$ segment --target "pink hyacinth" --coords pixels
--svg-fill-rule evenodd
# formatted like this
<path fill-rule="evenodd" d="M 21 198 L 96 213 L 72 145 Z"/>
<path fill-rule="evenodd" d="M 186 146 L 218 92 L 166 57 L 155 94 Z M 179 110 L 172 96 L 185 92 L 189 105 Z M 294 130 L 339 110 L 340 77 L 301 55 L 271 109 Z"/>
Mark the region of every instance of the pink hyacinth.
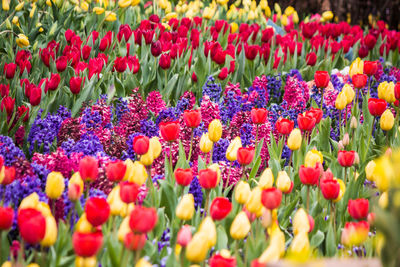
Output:
<path fill-rule="evenodd" d="M 252 86 L 256 88 L 264 89 L 265 91 L 265 97 L 267 103 L 269 99 L 268 86 L 268 80 L 266 76 L 264 75 L 263 75 L 260 77 L 256 76 L 253 82 Z"/>
<path fill-rule="evenodd" d="M 215 103 L 210 100 L 209 96 L 205 95 L 202 100 L 201 103 L 201 107 L 200 107 L 202 119 L 205 128 L 208 128 L 208 126 L 212 120 L 216 119 L 220 119 L 220 114 L 219 107 L 218 103 Z"/>
<path fill-rule="evenodd" d="M 159 112 L 165 109 L 166 108 L 166 104 L 162 98 L 162 96 L 160 92 L 156 91 L 151 91 L 153 92 L 150 92 L 146 99 L 146 105 L 150 111 L 154 113 L 156 117 L 157 115 L 158 117 Z"/>
<path fill-rule="evenodd" d="M 287 79 L 286 84 L 284 89 L 284 93 L 283 100 L 287 102 L 285 108 L 288 109 L 293 108 L 297 110 L 303 110 L 306 106 L 307 102 L 309 99 L 309 90 L 306 82 L 302 81 L 298 81 L 297 76 L 289 76 Z"/>

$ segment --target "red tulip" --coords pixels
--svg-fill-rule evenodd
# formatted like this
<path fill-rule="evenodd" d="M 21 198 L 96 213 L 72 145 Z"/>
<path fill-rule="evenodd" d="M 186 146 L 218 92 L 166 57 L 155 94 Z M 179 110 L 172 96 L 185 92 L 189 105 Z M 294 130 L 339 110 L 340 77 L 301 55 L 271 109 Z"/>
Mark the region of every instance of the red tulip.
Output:
<path fill-rule="evenodd" d="M 61 79 L 60 75 L 57 73 L 52 73 L 50 78 L 46 84 L 46 89 L 51 91 L 55 91 L 57 89 Z"/>
<path fill-rule="evenodd" d="M 118 161 L 108 163 L 107 167 L 106 168 L 106 173 L 107 177 L 110 181 L 115 182 L 121 181 L 124 177 L 126 170 L 126 166 L 124 162 L 120 160 L 116 160 Z"/>
<path fill-rule="evenodd" d="M 13 223 L 14 215 L 14 210 L 10 207 L 4 207 L 0 206 L 0 231 L 5 230 L 9 230 L 11 227 Z"/>
<path fill-rule="evenodd" d="M 400 100 L 400 82 L 397 82 L 394 88 L 395 96 L 396 99 L 399 100 Z"/>
<path fill-rule="evenodd" d="M 223 67 L 220 72 L 218 76 L 218 79 L 223 80 L 225 80 L 227 78 L 228 74 L 228 69 L 227 67 Z"/>
<path fill-rule="evenodd" d="M 232 209 L 232 204 L 229 200 L 228 198 L 222 197 L 216 197 L 212 202 L 210 208 L 210 213 L 213 220 L 223 220 L 229 214 Z"/>
<path fill-rule="evenodd" d="M 40 104 L 41 100 L 42 93 L 42 89 L 39 87 L 33 86 L 31 89 L 29 97 L 30 104 L 33 106 L 36 106 Z"/>
<path fill-rule="evenodd" d="M 68 63 L 68 58 L 66 56 L 63 56 L 59 57 L 56 61 L 56 67 L 58 72 L 62 72 L 65 71 L 66 68 Z"/>
<path fill-rule="evenodd" d="M 366 75 L 371 76 L 375 74 L 377 70 L 377 62 L 375 61 L 364 61 L 364 66 L 363 70 Z"/>
<path fill-rule="evenodd" d="M 237 152 L 237 160 L 239 164 L 245 166 L 245 165 L 249 165 L 253 160 L 255 152 L 255 149 L 251 147 L 249 148 L 240 147 Z"/>
<path fill-rule="evenodd" d="M 120 183 L 120 197 L 123 202 L 128 204 L 130 203 L 134 203 L 136 200 L 139 193 L 139 186 L 135 183 L 127 181 L 125 181 Z"/>
<path fill-rule="evenodd" d="M 216 187 L 219 181 L 218 178 L 218 174 L 216 171 L 209 169 L 204 169 L 199 171 L 199 182 L 202 188 L 206 189 L 210 189 Z"/>
<path fill-rule="evenodd" d="M 16 171 L 14 166 L 9 166 L 11 167 L 5 166 L 4 167 L 4 178 L 1 184 L 5 186 L 6 185 L 11 184 L 15 179 Z"/>
<path fill-rule="evenodd" d="M 174 173 L 175 179 L 177 183 L 178 184 L 182 186 L 186 186 L 190 184 L 193 179 L 193 175 L 192 170 L 191 168 L 187 169 L 177 168 Z"/>
<path fill-rule="evenodd" d="M 364 41 L 363 39 L 365 45 L 366 45 L 369 50 L 372 50 L 374 47 L 377 41 L 376 37 L 372 34 L 368 33 L 370 34 L 368 34 L 364 37 Z"/>
<path fill-rule="evenodd" d="M 192 80 L 195 84 L 198 80 L 197 76 L 194 71 L 192 74 Z"/>
<path fill-rule="evenodd" d="M 7 114 L 7 115 L 11 116 L 14 110 L 15 99 L 14 99 L 9 96 L 5 96 L 1 101 L 1 110 L 3 111 L 5 110 Z"/>
<path fill-rule="evenodd" d="M 135 74 L 139 71 L 140 67 L 140 64 L 138 59 L 137 56 L 133 56 L 129 55 L 127 57 L 127 64 L 129 68 L 133 73 L 134 74 Z"/>
<path fill-rule="evenodd" d="M 316 71 L 314 76 L 315 84 L 318 88 L 326 88 L 328 86 L 330 79 L 330 77 L 327 71 Z"/>
<path fill-rule="evenodd" d="M 332 179 L 325 179 L 320 181 L 320 188 L 323 195 L 325 199 L 329 200 L 333 200 L 337 198 L 339 195 L 340 190 L 340 186 L 338 182 L 336 180 Z"/>
<path fill-rule="evenodd" d="M 260 47 L 257 45 L 246 45 L 244 46 L 245 50 L 245 55 L 248 60 L 254 60 L 258 54 Z"/>
<path fill-rule="evenodd" d="M 310 167 L 306 167 L 303 165 L 302 165 L 299 170 L 299 174 L 300 180 L 304 185 L 309 185 L 313 186 L 318 184 L 319 179 L 320 175 L 320 169 L 317 164 L 314 168 Z"/>
<path fill-rule="evenodd" d="M 36 210 L 31 208 L 26 208 L 28 209 L 23 209 L 19 210 L 18 217 L 17 222 L 18 220 L 18 225 L 20 234 L 23 239 L 28 243 L 32 245 L 39 243 L 43 239 L 45 235 L 46 229 L 46 221 L 44 216 L 40 212 Z"/>
<path fill-rule="evenodd" d="M 368 76 L 364 74 L 356 74 L 352 76 L 352 80 L 354 87 L 360 89 L 365 87 L 367 83 Z"/>
<path fill-rule="evenodd" d="M 369 203 L 368 199 L 354 199 L 356 200 L 349 199 L 348 204 L 348 212 L 353 219 L 357 220 L 361 220 L 367 218 L 369 209 Z"/>
<path fill-rule="evenodd" d="M 4 72 L 3 72 L 5 75 L 7 79 L 13 79 L 13 78 L 15 75 L 16 70 L 17 66 L 15 63 L 5 63 L 4 68 Z"/>
<path fill-rule="evenodd" d="M 259 259 L 254 259 L 256 260 L 252 260 L 251 265 L 251 267 L 266 267 L 267 265 L 266 263 L 262 263 L 257 260 Z"/>
<path fill-rule="evenodd" d="M 159 125 L 162 138 L 167 141 L 171 142 L 177 140 L 179 136 L 180 128 L 179 122 L 175 121 L 171 122 L 161 122 Z"/>
<path fill-rule="evenodd" d="M 140 135 L 133 138 L 133 148 L 136 154 L 141 155 L 143 155 L 147 153 L 149 148 L 149 138 L 146 136 Z"/>
<path fill-rule="evenodd" d="M 339 164 L 343 167 L 350 167 L 354 164 L 355 158 L 355 151 L 347 151 L 342 150 L 338 151 L 338 160 Z"/>
<path fill-rule="evenodd" d="M 311 130 L 315 127 L 316 121 L 317 120 L 313 117 L 312 117 L 309 115 L 298 114 L 297 120 L 300 130 L 305 131 L 313 131 Z"/>
<path fill-rule="evenodd" d="M 177 237 L 177 244 L 178 244 L 183 247 L 186 247 L 191 240 L 192 239 L 191 226 L 189 225 L 184 225 L 179 231 Z"/>
<path fill-rule="evenodd" d="M 323 111 L 321 109 L 317 108 L 311 108 L 307 111 L 306 112 L 306 116 L 309 116 L 315 118 L 316 124 L 318 124 L 322 119 L 323 115 Z"/>
<path fill-rule="evenodd" d="M 126 57 L 116 57 L 115 61 L 114 62 L 114 67 L 113 65 L 114 70 L 120 73 L 122 73 L 126 70 L 127 66 L 127 61 Z"/>
<path fill-rule="evenodd" d="M 185 122 L 188 127 L 192 128 L 196 128 L 200 125 L 201 121 L 201 114 L 200 110 L 185 110 L 183 116 Z"/>
<path fill-rule="evenodd" d="M 385 100 L 376 98 L 369 98 L 368 101 L 368 107 L 369 111 L 372 116 L 381 116 L 386 109 L 387 104 Z"/>
<path fill-rule="evenodd" d="M 75 232 L 72 237 L 72 241 L 73 247 L 75 254 L 81 257 L 92 257 L 96 255 L 102 246 L 103 242 L 103 236 L 101 231 L 98 231 L 94 233 L 85 233 Z"/>
<path fill-rule="evenodd" d="M 310 227 L 309 233 L 311 233 L 313 231 L 315 224 L 313 217 L 310 215 L 308 215 L 308 219 Z"/>
<path fill-rule="evenodd" d="M 90 46 L 86 45 L 84 47 L 83 45 L 82 52 L 82 57 L 85 61 L 86 60 L 90 57 L 90 53 L 92 48 Z"/>
<path fill-rule="evenodd" d="M 235 267 L 237 266 L 236 259 L 235 257 L 224 257 L 219 254 L 216 254 L 212 256 L 209 261 L 209 266 L 212 267 Z"/>
<path fill-rule="evenodd" d="M 307 65 L 312 66 L 314 66 L 315 65 L 317 60 L 317 56 L 315 52 L 311 51 L 313 52 L 308 53 L 306 57 L 306 61 Z"/>
<path fill-rule="evenodd" d="M 253 123 L 256 124 L 262 124 L 266 122 L 268 113 L 266 109 L 264 108 L 253 108 L 251 111 L 251 118 Z"/>
<path fill-rule="evenodd" d="M 170 68 L 171 62 L 171 58 L 169 54 L 163 54 L 160 56 L 159 63 L 160 67 L 165 70 Z"/>
<path fill-rule="evenodd" d="M 154 57 L 158 57 L 162 52 L 162 48 L 161 43 L 158 39 L 157 41 L 151 43 L 151 53 Z"/>
<path fill-rule="evenodd" d="M 19 117 L 22 117 L 24 115 L 23 121 L 26 122 L 29 118 L 29 108 L 23 105 L 22 105 L 18 107 L 17 112 Z"/>
<path fill-rule="evenodd" d="M 71 92 L 74 94 L 79 94 L 79 93 L 81 89 L 82 83 L 82 78 L 80 77 L 71 77 L 69 83 Z"/>
<path fill-rule="evenodd" d="M 261 201 L 264 206 L 265 207 L 270 210 L 272 210 L 278 208 L 281 202 L 282 197 L 282 193 L 279 189 L 272 187 L 273 188 L 264 189 L 262 192 Z"/>
<path fill-rule="evenodd" d="M 137 251 L 142 250 L 146 243 L 147 239 L 146 234 L 138 234 L 130 232 L 131 233 L 126 234 L 125 238 L 124 239 L 124 244 L 126 248 L 132 251 Z"/>
<path fill-rule="evenodd" d="M 9 85 L 1 84 L 0 85 L 0 95 L 2 98 L 9 95 Z"/>
<path fill-rule="evenodd" d="M 132 231 L 136 233 L 141 233 L 145 234 L 149 232 L 154 228 L 157 223 L 158 218 L 157 216 L 157 212 L 155 208 L 149 208 L 140 206 L 136 206 L 132 212 L 131 211 L 130 217 L 129 224 Z"/>
<path fill-rule="evenodd" d="M 89 156 L 85 156 L 84 158 L 80 160 L 79 165 L 79 172 L 81 177 L 84 181 L 88 180 L 93 181 L 97 179 L 98 173 L 98 161 L 93 157 Z"/>
<path fill-rule="evenodd" d="M 360 58 L 364 58 L 368 56 L 369 52 L 368 47 L 364 46 L 366 45 L 361 45 L 358 51 L 358 54 Z"/>
<path fill-rule="evenodd" d="M 284 135 L 289 135 L 293 129 L 294 127 L 294 122 L 288 119 L 283 118 L 279 118 L 281 119 L 278 119 L 275 125 L 276 128 L 279 133 L 279 134 Z"/>
<path fill-rule="evenodd" d="M 85 209 L 87 220 L 89 221 L 91 225 L 95 227 L 99 226 L 103 224 L 108 220 L 110 213 L 110 207 L 106 199 L 98 197 L 90 197 L 86 202 Z"/>

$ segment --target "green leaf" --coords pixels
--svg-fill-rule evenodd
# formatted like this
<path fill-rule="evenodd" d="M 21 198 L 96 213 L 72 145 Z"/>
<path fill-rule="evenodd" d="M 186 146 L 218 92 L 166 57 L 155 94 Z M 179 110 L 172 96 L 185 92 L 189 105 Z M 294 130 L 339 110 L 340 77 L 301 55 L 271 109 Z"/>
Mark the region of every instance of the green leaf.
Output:
<path fill-rule="evenodd" d="M 333 257 L 336 253 L 337 247 L 336 249 L 335 233 L 334 233 L 332 225 L 330 225 L 328 229 L 328 231 L 326 241 L 326 255 L 330 257 Z"/>
<path fill-rule="evenodd" d="M 317 248 L 323 241 L 325 237 L 324 233 L 319 230 L 312 236 L 311 241 L 311 243 L 310 243 L 312 247 Z"/>
<path fill-rule="evenodd" d="M 177 203 L 177 199 L 174 190 L 173 186 L 165 180 L 158 180 L 159 184 L 160 184 L 161 194 L 161 199 L 160 206 L 166 208 L 165 212 L 170 220 L 171 221 L 172 221 L 175 215 L 175 210 Z"/>
<path fill-rule="evenodd" d="M 225 229 L 220 225 L 218 225 L 217 230 L 217 243 L 216 247 L 218 251 L 222 249 L 226 249 L 228 246 L 228 238 Z"/>

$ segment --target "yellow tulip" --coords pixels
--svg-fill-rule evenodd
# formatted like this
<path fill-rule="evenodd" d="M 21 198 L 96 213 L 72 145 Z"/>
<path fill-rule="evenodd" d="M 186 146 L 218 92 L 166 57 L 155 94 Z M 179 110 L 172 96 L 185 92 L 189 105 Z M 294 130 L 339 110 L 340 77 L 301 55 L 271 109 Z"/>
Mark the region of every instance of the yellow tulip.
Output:
<path fill-rule="evenodd" d="M 149 143 L 149 150 L 151 150 L 153 155 L 153 158 L 156 159 L 159 157 L 162 151 L 162 147 L 158 137 L 154 136 L 155 137 L 150 138 Z"/>
<path fill-rule="evenodd" d="M 218 163 L 215 163 L 211 165 L 207 168 L 210 169 L 216 172 L 217 174 L 217 184 L 219 184 L 221 177 L 221 171 Z"/>
<path fill-rule="evenodd" d="M 298 24 L 299 22 L 299 17 L 297 12 L 295 11 L 292 16 L 293 23 Z"/>
<path fill-rule="evenodd" d="M 30 208 L 36 209 L 39 203 L 39 197 L 37 193 L 35 192 L 31 194 L 23 199 L 20 204 L 19 209 L 23 209 Z"/>
<path fill-rule="evenodd" d="M 352 102 L 355 96 L 355 93 L 353 89 L 349 84 L 345 84 L 342 89 L 342 91 L 346 97 L 347 100 L 346 103 L 349 104 Z"/>
<path fill-rule="evenodd" d="M 55 219 L 53 216 L 48 216 L 44 219 L 46 219 L 46 230 L 44 238 L 40 243 L 43 247 L 49 247 L 53 245 L 56 242 L 57 238 L 57 233 L 58 233 L 56 220 Z"/>
<path fill-rule="evenodd" d="M 347 98 L 344 92 L 342 90 L 337 96 L 336 100 L 335 101 L 335 105 L 336 109 L 341 110 L 342 110 L 346 107 L 347 103 Z"/>
<path fill-rule="evenodd" d="M 185 194 L 180 201 L 176 208 L 176 214 L 178 218 L 185 221 L 190 220 L 193 216 L 195 211 L 194 202 L 194 198 L 192 194 Z"/>
<path fill-rule="evenodd" d="M 386 209 L 388 205 L 388 194 L 387 192 L 383 192 L 379 198 L 378 203 L 379 207 L 383 208 L 381 209 Z"/>
<path fill-rule="evenodd" d="M 295 11 L 296 10 L 292 7 L 294 6 L 289 6 L 285 9 L 284 13 L 287 17 L 288 16 L 292 15 Z"/>
<path fill-rule="evenodd" d="M 207 256 L 209 248 L 210 248 L 209 245 L 206 233 L 200 231 L 195 234 L 189 243 L 186 248 L 186 257 L 190 262 L 199 263 L 203 261 Z"/>
<path fill-rule="evenodd" d="M 248 183 L 244 181 L 238 181 L 240 182 L 236 185 L 235 192 L 235 199 L 238 203 L 243 205 L 244 204 L 246 203 L 251 193 L 251 191 L 250 187 Z"/>
<path fill-rule="evenodd" d="M 58 199 L 62 194 L 65 188 L 64 179 L 63 175 L 59 172 L 54 172 L 54 171 L 50 173 L 49 173 L 47 177 L 45 191 L 47 196 L 51 199 Z"/>
<path fill-rule="evenodd" d="M 373 171 L 373 173 L 374 181 L 379 190 L 383 192 L 388 190 L 389 187 L 394 177 L 394 170 L 392 165 L 388 156 L 382 156 L 382 157 L 376 160 L 375 161 L 376 165 Z"/>
<path fill-rule="evenodd" d="M 140 163 L 141 163 L 145 166 L 151 166 L 154 160 L 153 155 L 153 153 L 151 149 L 149 149 L 146 154 L 142 155 L 140 158 Z"/>
<path fill-rule="evenodd" d="M 173 12 L 169 12 L 171 13 L 166 14 L 164 18 L 167 22 L 168 21 L 174 18 L 177 18 L 178 17 L 177 13 Z"/>
<path fill-rule="evenodd" d="M 111 214 L 111 215 L 116 216 L 122 216 L 126 213 L 127 205 L 127 204 L 122 201 L 120 197 L 120 186 L 118 185 L 112 189 L 107 198 L 107 201 L 110 206 Z"/>
<path fill-rule="evenodd" d="M 238 149 L 242 147 L 241 139 L 239 136 L 232 140 L 228 147 L 226 151 L 226 157 L 229 161 L 233 161 L 237 160 L 237 153 Z"/>
<path fill-rule="evenodd" d="M 44 202 L 38 202 L 38 203 L 35 208 L 38 211 L 45 217 L 52 216 L 52 213 L 48 204 Z"/>
<path fill-rule="evenodd" d="M 259 3 L 260 8 L 264 10 L 268 7 L 268 1 L 266 0 L 261 0 Z"/>
<path fill-rule="evenodd" d="M 373 174 L 376 164 L 374 160 L 370 160 L 372 161 L 369 161 L 365 168 L 366 178 L 370 181 L 374 181 L 374 177 Z"/>
<path fill-rule="evenodd" d="M 241 210 L 238 214 L 233 221 L 230 228 L 230 234 L 233 239 L 239 240 L 245 238 L 246 236 L 249 232 L 251 228 L 250 222 L 245 212 Z"/>
<path fill-rule="evenodd" d="M 50 7 L 52 6 L 52 2 L 50 0 L 46 0 L 46 5 Z"/>
<path fill-rule="evenodd" d="M 131 176 L 129 177 L 128 181 L 133 182 L 140 186 L 145 183 L 148 176 L 146 169 L 144 165 L 138 161 L 136 161 L 132 164 L 131 168 L 132 168 L 131 172 Z M 128 165 L 127 167 L 127 172 L 128 170 Z"/>
<path fill-rule="evenodd" d="M 80 5 L 81 9 L 87 12 L 89 8 L 89 4 L 85 1 L 82 1 Z"/>
<path fill-rule="evenodd" d="M 380 83 L 378 87 L 378 97 L 381 99 L 383 99 L 389 103 L 394 103 L 396 100 L 394 92 L 394 91 L 395 84 L 392 82 L 383 81 L 385 82 Z"/>
<path fill-rule="evenodd" d="M 301 232 L 309 232 L 310 228 L 310 225 L 307 213 L 306 212 L 303 208 L 301 208 L 296 211 L 296 212 L 293 219 L 293 232 L 295 236 Z"/>
<path fill-rule="evenodd" d="M 271 169 L 270 168 L 266 168 L 261 175 L 259 181 L 258 186 L 262 188 L 263 189 L 271 188 L 273 186 L 274 180 L 274 176 Z"/>
<path fill-rule="evenodd" d="M 19 47 L 23 48 L 30 45 L 29 40 L 27 36 L 23 34 L 18 34 L 18 37 L 16 38 L 16 42 Z"/>
<path fill-rule="evenodd" d="M 129 224 L 130 217 L 128 216 L 126 217 L 125 217 L 119 227 L 117 235 L 118 235 L 118 240 L 122 243 L 123 243 L 125 238 L 127 234 L 131 232 L 131 230 Z"/>
<path fill-rule="evenodd" d="M 4 262 L 1 266 L 2 267 L 13 267 L 12 263 L 9 261 Z"/>
<path fill-rule="evenodd" d="M 262 210 L 263 206 L 261 202 L 261 199 L 262 191 L 261 187 L 257 186 L 252 190 L 250 195 L 245 205 L 247 210 L 257 215 L 262 215 Z"/>
<path fill-rule="evenodd" d="M 285 193 L 289 192 L 292 186 L 292 184 L 291 180 L 288 175 L 286 171 L 279 171 L 276 183 L 277 188 L 282 192 Z"/>
<path fill-rule="evenodd" d="M 105 10 L 103 9 L 105 8 L 99 7 L 94 7 L 93 10 L 97 15 L 99 15 L 103 14 Z"/>
<path fill-rule="evenodd" d="M 200 140 L 199 147 L 200 145 L 200 150 L 204 153 L 209 153 L 211 151 L 213 144 L 213 143 L 209 138 L 209 137 L 208 133 L 203 133 Z"/>
<path fill-rule="evenodd" d="M 76 227 L 76 231 L 80 233 L 91 233 L 93 229 L 93 227 L 87 219 L 86 217 L 86 213 L 83 213 L 77 223 L 75 227 Z"/>
<path fill-rule="evenodd" d="M 363 74 L 363 69 L 364 63 L 360 58 L 356 58 L 358 59 L 354 60 L 350 66 L 349 73 L 350 77 L 351 77 L 356 74 Z"/>
<path fill-rule="evenodd" d="M 21 2 L 15 7 L 15 11 L 21 11 L 24 6 L 24 3 L 26 2 L 23 1 Z"/>
<path fill-rule="evenodd" d="M 304 256 L 309 254 L 310 250 L 310 245 L 308 236 L 307 232 L 303 231 L 294 236 L 294 237 L 290 246 L 290 252 L 294 254 L 294 255 L 298 255 L 300 257 L 304 257 Z"/>
<path fill-rule="evenodd" d="M 151 265 L 145 258 L 141 258 L 136 264 L 135 267 L 152 267 L 152 263 Z"/>
<path fill-rule="evenodd" d="M 270 238 L 271 240 L 269 245 L 259 258 L 259 262 L 264 264 L 268 263 L 277 262 L 283 255 L 285 251 L 285 240 L 284 235 L 277 225 L 271 232 L 271 236 Z"/>
<path fill-rule="evenodd" d="M 209 124 L 208 131 L 208 136 L 211 141 L 215 143 L 219 141 L 222 135 L 222 125 L 220 121 L 221 120 L 215 119 Z"/>
<path fill-rule="evenodd" d="M 333 12 L 331 11 L 326 11 L 322 13 L 322 17 L 324 20 L 325 21 L 329 21 L 333 19 Z"/>
<path fill-rule="evenodd" d="M 305 167 L 310 167 L 314 168 L 315 167 L 317 163 L 323 163 L 323 156 L 321 152 L 315 149 L 310 150 L 312 151 L 308 151 L 305 157 Z"/>
<path fill-rule="evenodd" d="M 267 18 L 271 17 L 272 13 L 270 8 L 271 7 L 267 6 L 264 13 L 265 13 L 266 17 L 269 17 Z"/>
<path fill-rule="evenodd" d="M 124 8 L 130 6 L 132 1 L 133 0 L 119 0 L 118 3 L 118 4 L 120 8 Z"/>
<path fill-rule="evenodd" d="M 36 263 L 30 263 L 32 264 L 29 264 L 25 267 L 41 267 Z"/>
<path fill-rule="evenodd" d="M 288 147 L 293 151 L 297 150 L 301 147 L 302 139 L 301 132 L 298 128 L 294 128 L 296 129 L 293 129 L 288 138 L 287 143 Z"/>
<path fill-rule="evenodd" d="M 36 6 L 37 8 L 36 3 L 33 3 L 32 6 L 32 8 L 29 15 L 30 19 L 31 17 L 32 19 L 36 10 Z"/>
<path fill-rule="evenodd" d="M 216 243 L 217 239 L 216 227 L 214 222 L 210 216 L 207 216 L 200 224 L 198 232 L 202 232 L 205 233 L 205 237 L 207 240 L 209 248 L 213 247 Z"/>
<path fill-rule="evenodd" d="M 288 17 L 284 14 L 283 14 L 280 19 L 281 21 L 282 26 L 287 26 L 289 22 Z"/>
<path fill-rule="evenodd" d="M 275 3 L 274 5 L 274 9 L 278 17 L 280 17 L 282 13 L 280 6 L 278 3 Z"/>
<path fill-rule="evenodd" d="M 117 19 L 116 17 L 116 13 L 111 11 L 105 11 L 105 13 L 106 19 L 104 20 L 111 22 L 115 21 Z"/>
<path fill-rule="evenodd" d="M 97 266 L 97 261 L 96 256 L 90 257 L 83 257 L 77 256 L 75 260 L 75 267 L 93 267 Z"/>
<path fill-rule="evenodd" d="M 389 109 L 387 109 L 382 115 L 380 121 L 380 125 L 381 129 L 385 131 L 389 131 L 393 128 L 394 122 L 394 117 L 392 111 Z"/>
<path fill-rule="evenodd" d="M 338 179 L 335 178 L 335 180 L 339 183 L 340 187 L 340 189 L 338 197 L 332 201 L 335 203 L 341 200 L 343 197 L 346 190 L 346 186 L 344 182 L 342 181 L 344 180 Z"/>
<path fill-rule="evenodd" d="M 17 16 L 14 16 L 12 20 L 12 23 L 16 25 L 19 25 L 19 20 Z"/>
<path fill-rule="evenodd" d="M 222 6 L 226 5 L 229 1 L 230 0 L 217 0 L 217 3 Z"/>
<path fill-rule="evenodd" d="M 140 2 L 140 0 L 132 0 L 131 5 L 132 7 L 137 6 Z"/>
<path fill-rule="evenodd" d="M 68 186 L 68 197 L 71 201 L 75 201 L 79 200 L 83 193 L 84 188 L 84 184 L 79 172 L 77 172 L 73 174 L 69 181 Z"/>
<path fill-rule="evenodd" d="M 10 4 L 10 0 L 2 0 L 2 7 L 4 11 L 9 11 L 10 7 L 9 8 Z"/>

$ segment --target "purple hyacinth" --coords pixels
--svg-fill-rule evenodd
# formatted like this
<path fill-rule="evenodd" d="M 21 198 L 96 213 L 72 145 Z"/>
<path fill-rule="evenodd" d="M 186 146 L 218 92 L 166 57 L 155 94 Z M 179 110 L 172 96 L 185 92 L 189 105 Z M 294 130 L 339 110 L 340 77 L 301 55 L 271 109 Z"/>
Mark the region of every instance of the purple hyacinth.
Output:
<path fill-rule="evenodd" d="M 201 207 L 203 199 L 203 193 L 197 177 L 198 176 L 195 176 L 190 185 L 189 189 L 189 193 L 193 195 L 194 197 L 195 202 L 195 206 L 196 210 L 200 207 Z"/>
<path fill-rule="evenodd" d="M 218 103 L 220 99 L 222 90 L 221 85 L 215 82 L 215 79 L 211 76 L 209 76 L 206 82 L 202 88 L 203 93 L 203 97 L 204 95 L 208 95 L 212 101 Z"/>
<path fill-rule="evenodd" d="M 11 138 L 7 136 L 4 136 L 0 135 L 0 154 L 3 158 L 6 166 L 10 166 L 19 158 L 21 158 L 25 159 L 25 156 L 22 150 L 16 146 Z"/>
<path fill-rule="evenodd" d="M 215 143 L 212 156 L 213 160 L 213 162 L 226 161 L 227 161 L 226 156 L 226 151 L 229 145 L 229 141 L 226 139 L 220 139 L 219 141 Z"/>

